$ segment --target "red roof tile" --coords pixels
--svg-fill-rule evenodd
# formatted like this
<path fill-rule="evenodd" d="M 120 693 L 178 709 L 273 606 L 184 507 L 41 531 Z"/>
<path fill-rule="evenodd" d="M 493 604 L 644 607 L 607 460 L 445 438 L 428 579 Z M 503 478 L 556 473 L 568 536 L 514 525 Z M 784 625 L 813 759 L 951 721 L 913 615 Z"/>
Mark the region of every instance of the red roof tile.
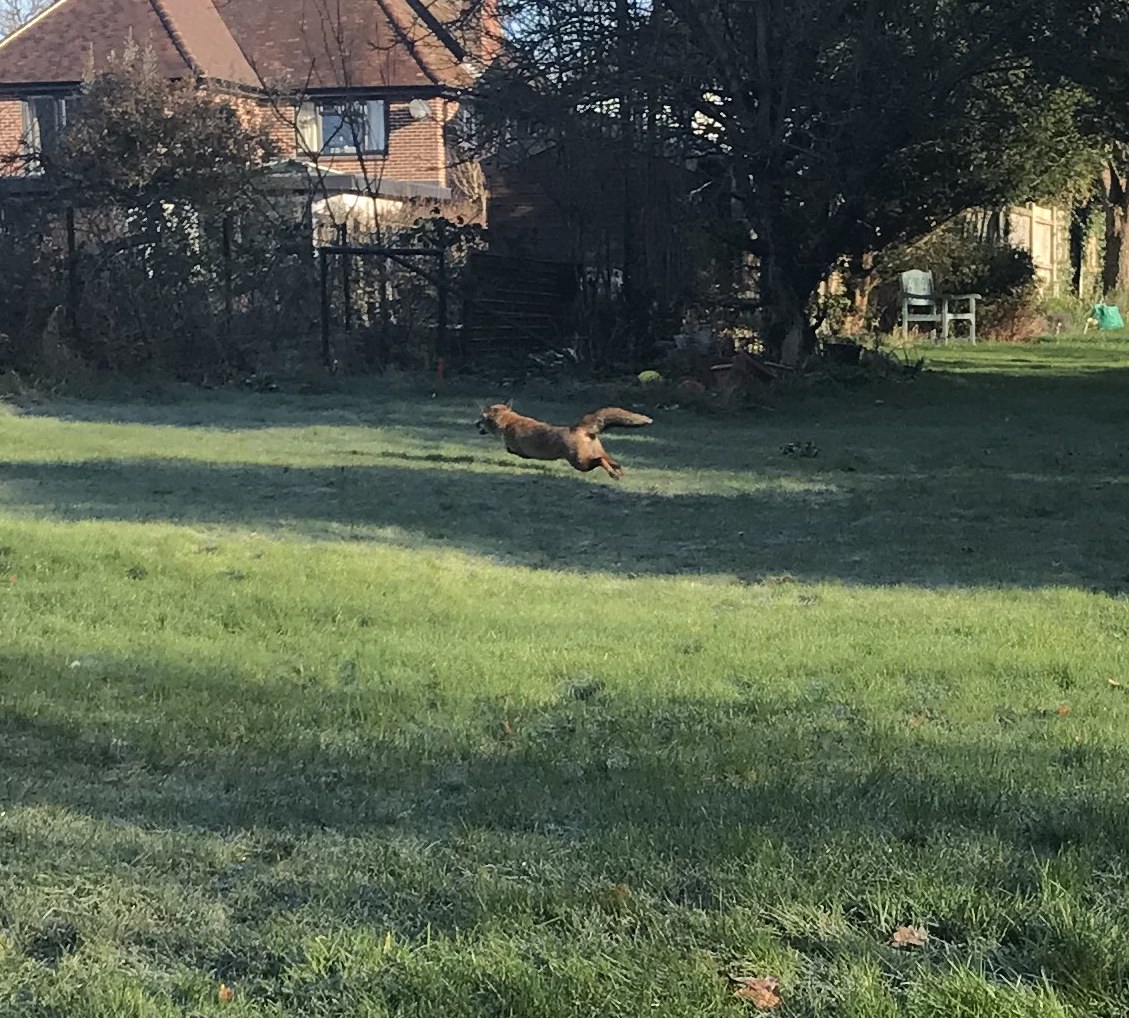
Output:
<path fill-rule="evenodd" d="M 398 86 L 432 86 L 443 81 L 442 72 L 450 70 L 452 58 L 448 52 L 445 66 L 432 67 L 436 50 L 442 48 L 433 36 L 426 40 L 402 9 L 401 0 L 217 0 L 219 11 L 231 33 L 264 82 L 273 87 Z"/>
<path fill-rule="evenodd" d="M 243 51 L 239 47 L 211 0 L 150 0 L 178 49 L 187 57 L 199 76 L 226 81 L 248 84 L 256 82 L 255 74 Z"/>
<path fill-rule="evenodd" d="M 296 88 L 460 86 L 471 82 L 455 43 L 455 52 L 427 16 L 429 6 L 442 22 L 450 18 L 454 0 L 63 0 L 0 43 L 0 84 L 80 81 L 91 52 L 97 68 L 111 51 L 121 51 L 129 38 L 153 48 L 160 69 L 171 78 L 196 77 L 253 85 Z"/>
<path fill-rule="evenodd" d="M 62 0 L 0 43 L 0 82 L 75 82 L 81 80 L 90 57 L 97 68 L 111 52 L 121 52 L 131 37 L 139 44 L 151 46 L 162 71 L 170 77 L 184 77 L 192 71 L 173 42 L 149 0 L 113 0 L 112 4 L 92 0 Z"/>

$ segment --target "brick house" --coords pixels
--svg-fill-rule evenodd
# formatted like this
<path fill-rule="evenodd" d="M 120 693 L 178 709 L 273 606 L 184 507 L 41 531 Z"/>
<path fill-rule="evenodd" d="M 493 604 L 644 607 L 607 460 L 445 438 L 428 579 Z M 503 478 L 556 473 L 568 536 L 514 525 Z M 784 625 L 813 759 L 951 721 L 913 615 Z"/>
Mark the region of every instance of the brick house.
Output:
<path fill-rule="evenodd" d="M 378 195 L 381 203 L 407 198 L 444 199 L 451 195 L 450 168 L 454 162 L 445 131 L 466 93 L 496 53 L 498 30 L 491 6 L 474 18 L 461 17 L 461 0 L 60 0 L 0 42 L 0 155 L 33 151 L 63 127 L 84 76 L 132 41 L 150 50 L 169 79 L 189 80 L 246 115 L 261 110 L 285 159 L 316 166 L 322 180 L 333 179 L 336 191 Z"/>

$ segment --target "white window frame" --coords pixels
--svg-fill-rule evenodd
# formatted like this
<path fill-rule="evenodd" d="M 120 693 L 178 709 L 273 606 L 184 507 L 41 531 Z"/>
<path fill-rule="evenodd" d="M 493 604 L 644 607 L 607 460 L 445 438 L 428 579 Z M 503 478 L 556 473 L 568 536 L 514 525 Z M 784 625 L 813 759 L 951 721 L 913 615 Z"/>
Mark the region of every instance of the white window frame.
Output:
<path fill-rule="evenodd" d="M 335 156 L 386 155 L 388 150 L 388 104 L 384 99 L 350 100 L 321 100 L 302 103 L 298 108 L 296 119 L 296 141 L 298 152 L 309 157 Z M 341 124 L 339 119 L 343 110 L 349 112 L 353 118 L 352 123 Z M 332 125 L 336 128 L 330 136 L 326 136 L 327 127 Z M 327 117 L 333 118 L 327 125 Z"/>
<path fill-rule="evenodd" d="M 81 98 L 76 94 L 62 95 L 56 94 L 29 94 L 20 99 L 21 118 L 20 153 L 26 160 L 24 172 L 30 175 L 41 175 L 45 170 L 43 159 L 43 112 L 50 108 L 54 120 L 52 131 L 56 144 L 74 113 L 70 111 Z"/>
<path fill-rule="evenodd" d="M 43 149 L 43 136 L 42 115 L 45 108 L 40 104 L 51 103 L 55 122 L 52 129 L 57 140 L 67 125 L 68 119 L 68 105 L 74 102 L 77 96 L 43 95 L 28 95 L 21 100 L 22 129 L 21 134 L 21 149 L 24 154 L 31 157 L 41 156 Z"/>

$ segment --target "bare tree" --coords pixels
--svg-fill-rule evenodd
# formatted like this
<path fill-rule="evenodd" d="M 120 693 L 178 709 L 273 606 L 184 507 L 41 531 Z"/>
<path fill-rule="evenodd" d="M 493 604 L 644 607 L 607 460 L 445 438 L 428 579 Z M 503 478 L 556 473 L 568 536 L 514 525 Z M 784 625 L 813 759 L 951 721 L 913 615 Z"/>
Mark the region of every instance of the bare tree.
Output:
<path fill-rule="evenodd" d="M 50 5 L 51 0 L 0 0 L 0 37 L 6 37 Z"/>
<path fill-rule="evenodd" d="M 1071 114 L 1051 119 L 1039 130 L 1032 129 L 1096 45 L 1129 10 L 1125 0 L 1090 7 L 1085 18 L 1070 17 L 1054 0 L 897 0 L 661 0 L 639 5 L 611 0 L 511 0 L 515 33 L 511 66 L 529 82 L 529 104 L 543 111 L 601 111 L 611 130 L 618 120 L 623 144 L 648 145 L 677 160 L 689 152 L 708 158 L 718 196 L 731 195 L 747 252 L 758 260 L 768 347 L 791 363 L 814 338 L 807 307 L 821 282 L 841 257 L 865 257 L 891 244 L 920 236 L 968 208 L 1035 198 L 1059 169 L 1062 151 L 1076 151 Z"/>

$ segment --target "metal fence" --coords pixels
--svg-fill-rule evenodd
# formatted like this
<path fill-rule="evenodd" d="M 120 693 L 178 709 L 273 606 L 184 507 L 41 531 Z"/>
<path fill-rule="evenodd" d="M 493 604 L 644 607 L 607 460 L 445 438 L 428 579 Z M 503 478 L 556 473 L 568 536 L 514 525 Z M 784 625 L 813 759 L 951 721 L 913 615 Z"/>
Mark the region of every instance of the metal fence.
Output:
<path fill-rule="evenodd" d="M 250 368 L 271 358 L 297 360 L 310 350 L 317 326 L 317 274 L 309 234 L 300 219 L 266 218 L 252 210 L 208 217 L 185 205 L 154 203 L 145 207 L 57 205 L 40 197 L 20 200 L 6 196 L 0 200 L 0 268 L 6 281 L 0 299 L 0 365 L 30 371 L 45 368 L 44 358 L 71 357 L 99 367 L 127 369 L 151 366 L 210 377 Z"/>

